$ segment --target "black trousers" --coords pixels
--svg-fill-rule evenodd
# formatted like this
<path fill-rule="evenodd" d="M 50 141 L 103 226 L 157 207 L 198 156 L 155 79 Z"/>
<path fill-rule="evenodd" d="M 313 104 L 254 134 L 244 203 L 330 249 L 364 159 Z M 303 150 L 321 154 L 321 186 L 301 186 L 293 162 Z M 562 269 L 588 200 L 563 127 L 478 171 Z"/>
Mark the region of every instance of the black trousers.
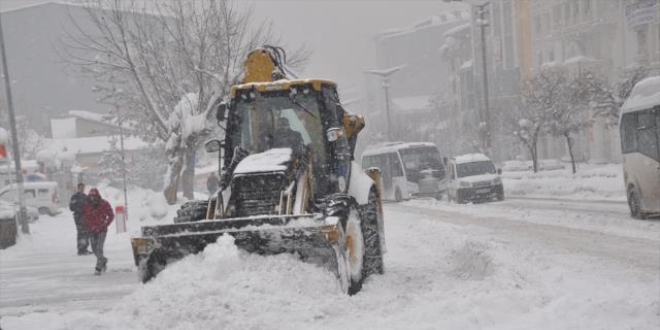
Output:
<path fill-rule="evenodd" d="M 83 224 L 82 215 L 74 214 L 74 219 L 76 227 L 77 233 L 77 247 L 78 253 L 83 252 L 88 250 L 89 244 L 89 234 L 85 228 Z"/>
<path fill-rule="evenodd" d="M 104 257 L 104 253 L 103 251 L 105 239 L 107 234 L 107 229 L 96 234 L 91 234 L 90 237 L 92 250 L 97 258 L 97 262 L 95 268 L 99 272 L 107 263 L 108 259 Z"/>

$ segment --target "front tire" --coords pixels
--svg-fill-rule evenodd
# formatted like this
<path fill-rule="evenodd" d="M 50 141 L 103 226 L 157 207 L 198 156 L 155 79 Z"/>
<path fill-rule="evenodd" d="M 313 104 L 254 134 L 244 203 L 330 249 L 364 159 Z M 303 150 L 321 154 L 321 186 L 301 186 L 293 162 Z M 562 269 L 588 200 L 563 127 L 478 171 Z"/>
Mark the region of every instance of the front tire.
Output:
<path fill-rule="evenodd" d="M 631 216 L 636 219 L 645 219 L 646 217 L 644 213 L 642 212 L 641 208 L 641 204 L 638 197 L 634 187 L 629 188 L 628 197 L 628 203 L 630 210 Z"/>
<path fill-rule="evenodd" d="M 351 295 L 357 294 L 361 289 L 364 281 L 372 274 L 380 274 L 384 273 L 384 266 L 378 224 L 378 198 L 375 190 L 371 190 L 369 196 L 368 203 L 357 208 L 351 206 L 344 226 L 346 235 L 346 251 L 345 255 L 348 278 L 348 294 Z M 338 272 L 342 273 L 341 268 Z"/>

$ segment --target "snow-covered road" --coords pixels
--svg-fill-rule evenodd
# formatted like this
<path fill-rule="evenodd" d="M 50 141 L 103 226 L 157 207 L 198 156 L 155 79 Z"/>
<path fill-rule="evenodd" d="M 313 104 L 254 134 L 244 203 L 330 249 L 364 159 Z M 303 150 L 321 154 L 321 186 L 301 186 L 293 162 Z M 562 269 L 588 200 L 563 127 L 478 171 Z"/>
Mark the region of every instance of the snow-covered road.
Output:
<path fill-rule="evenodd" d="M 75 256 L 72 222 L 66 215 L 53 218 L 44 217 L 33 226 L 34 233 L 30 239 L 22 239 L 18 246 L 0 252 L 0 301 L 2 329 L 204 329 L 212 327 L 226 329 L 358 329 L 373 328 L 396 329 L 660 329 L 660 220 L 642 221 L 629 219 L 625 203 L 513 199 L 499 203 L 472 205 L 457 205 L 425 200 L 386 205 L 386 274 L 369 279 L 360 294 L 350 297 L 340 294 L 331 274 L 319 267 L 303 263 L 288 255 L 265 257 L 244 254 L 236 250 L 229 239 L 222 239 L 202 253 L 171 266 L 154 281 L 146 285 L 137 284 L 127 233 L 109 235 L 107 246 L 110 263 L 108 274 L 100 277 L 92 276 L 93 258 Z"/>

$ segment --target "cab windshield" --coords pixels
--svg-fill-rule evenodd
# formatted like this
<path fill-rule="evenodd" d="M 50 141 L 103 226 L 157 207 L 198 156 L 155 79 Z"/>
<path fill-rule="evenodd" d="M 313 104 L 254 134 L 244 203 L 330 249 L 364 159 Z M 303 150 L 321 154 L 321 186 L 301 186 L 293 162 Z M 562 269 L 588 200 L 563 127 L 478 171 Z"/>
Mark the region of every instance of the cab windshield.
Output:
<path fill-rule="evenodd" d="M 414 170 L 419 171 L 427 169 L 442 169 L 443 167 L 440 154 L 437 148 L 428 146 L 429 147 L 418 147 L 399 150 L 406 171 Z"/>
<path fill-rule="evenodd" d="M 489 161 L 480 161 L 478 162 L 474 162 L 459 164 L 457 166 L 457 174 L 458 178 L 478 175 L 487 174 L 495 174 L 496 170 L 494 164 Z"/>
<path fill-rule="evenodd" d="M 293 146 L 285 146 L 278 142 L 278 136 L 285 134 L 301 137 L 303 146 L 311 147 L 317 159 L 323 163 L 326 160 L 317 158 L 325 156 L 325 137 L 316 96 L 312 93 L 305 95 L 289 96 L 289 92 L 273 92 L 272 94 L 262 93 L 258 99 L 243 100 L 239 95 L 235 113 L 235 118 L 238 128 L 233 132 L 232 139 L 233 147 L 240 146 L 252 153 L 259 153 L 272 148 L 287 147 L 294 149 Z"/>

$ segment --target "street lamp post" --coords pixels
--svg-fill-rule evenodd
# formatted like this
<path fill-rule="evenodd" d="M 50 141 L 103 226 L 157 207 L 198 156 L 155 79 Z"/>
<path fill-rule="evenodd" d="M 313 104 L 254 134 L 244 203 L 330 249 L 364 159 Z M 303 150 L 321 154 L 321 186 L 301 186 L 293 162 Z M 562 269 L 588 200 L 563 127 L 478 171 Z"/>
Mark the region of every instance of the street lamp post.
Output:
<path fill-rule="evenodd" d="M 22 170 L 19 146 L 16 127 L 16 121 L 14 111 L 12 98 L 11 83 L 9 76 L 4 39 L 1 20 L 0 23 L 0 50 L 2 58 L 2 66 L 3 70 L 7 101 L 10 126 L 12 141 L 12 146 L 14 158 L 16 175 L 17 191 L 19 206 L 18 218 L 21 228 L 22 233 L 26 234 L 30 233 L 27 217 L 27 211 L 25 206 Z"/>
<path fill-rule="evenodd" d="M 384 90 L 385 102 L 386 117 L 387 123 L 387 133 L 388 141 L 392 141 L 391 126 L 390 103 L 389 95 L 390 81 L 390 76 L 396 72 L 404 68 L 405 64 L 401 66 L 393 67 L 388 69 L 380 70 L 373 69 L 363 71 L 366 73 L 373 74 L 379 76 L 383 79 L 382 82 L 382 86 Z"/>
<path fill-rule="evenodd" d="M 479 11 L 479 19 L 477 23 L 480 27 L 481 40 L 482 70 L 483 94 L 483 102 L 485 126 L 484 141 L 483 147 L 487 154 L 491 154 L 492 143 L 491 138 L 492 140 L 491 122 L 490 120 L 489 101 L 488 76 L 487 71 L 486 51 L 485 30 L 488 25 L 488 22 L 485 17 L 486 11 L 484 7 L 490 3 L 488 2 L 479 5 L 475 5 Z"/>

